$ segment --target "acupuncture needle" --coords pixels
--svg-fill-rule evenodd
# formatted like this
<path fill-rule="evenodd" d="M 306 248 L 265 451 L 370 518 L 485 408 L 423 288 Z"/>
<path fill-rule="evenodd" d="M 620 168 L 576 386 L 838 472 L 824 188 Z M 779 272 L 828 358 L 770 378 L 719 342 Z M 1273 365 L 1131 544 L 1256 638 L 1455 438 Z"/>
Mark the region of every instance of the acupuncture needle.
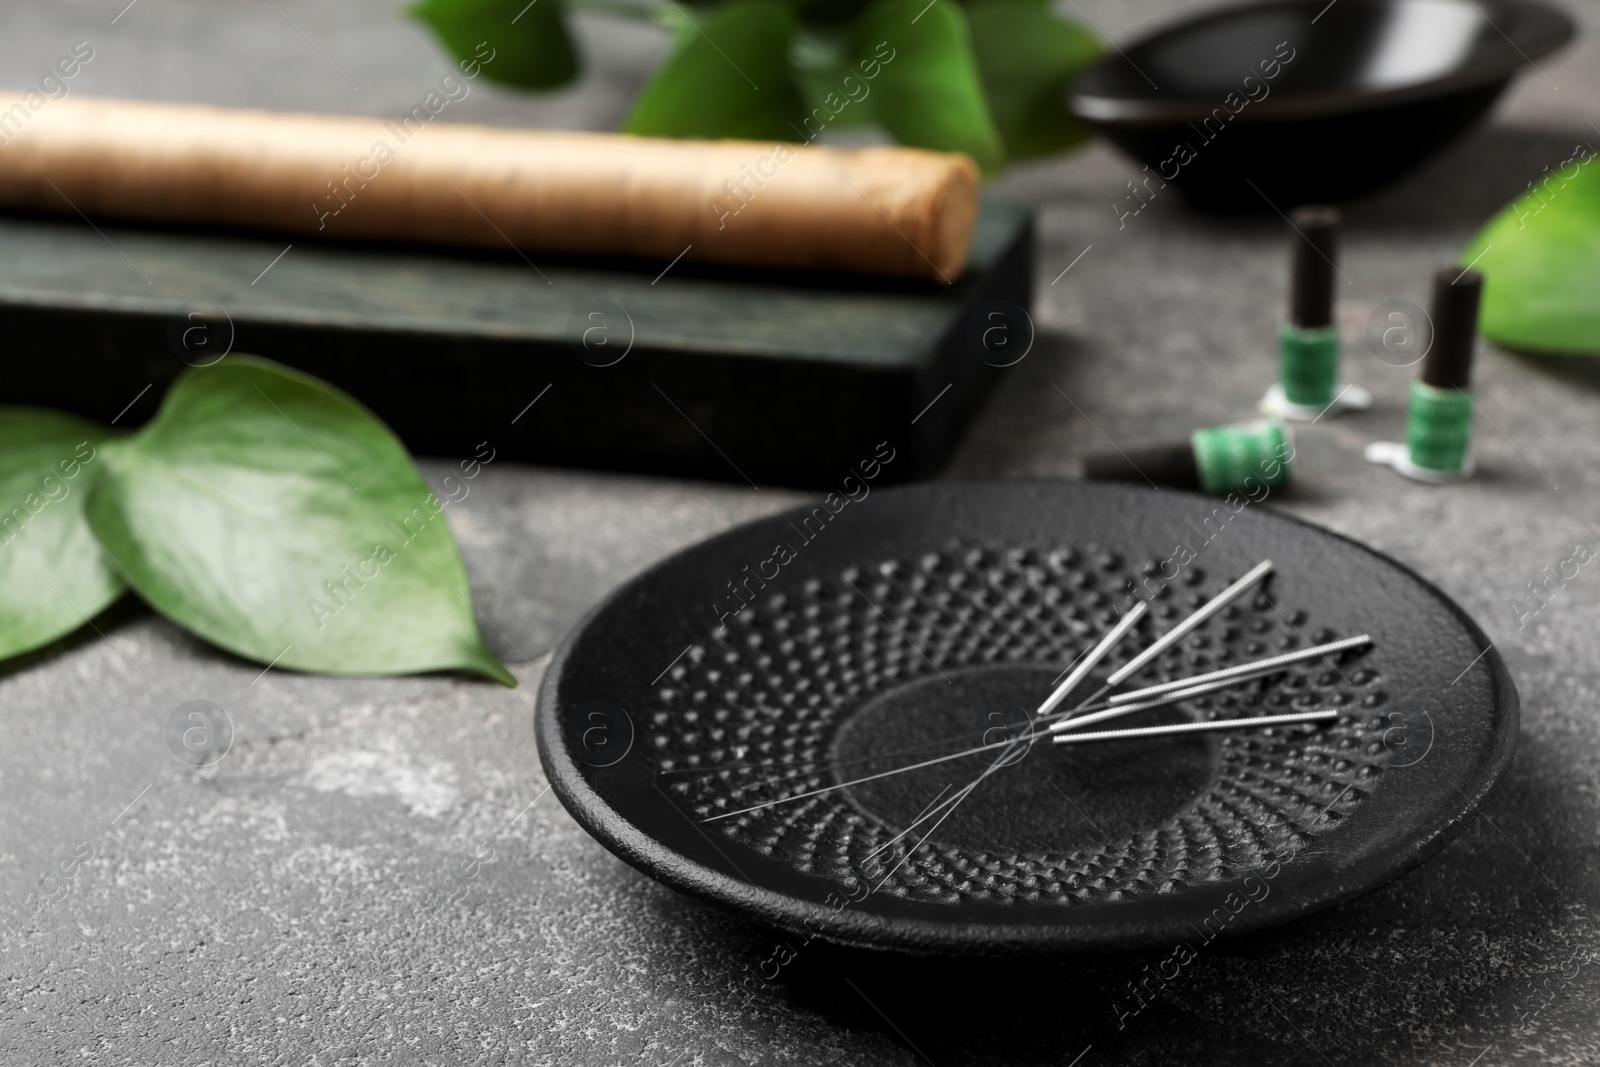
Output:
<path fill-rule="evenodd" d="M 1157 737 L 1203 732 L 1319 722 L 1337 718 L 1341 712 L 1331 709 L 1322 709 L 1314 711 L 1237 719 L 1222 719 L 1115 730 L 1056 734 L 1053 739 L 1055 744 L 1068 744 Z"/>
<path fill-rule="evenodd" d="M 1272 569 L 1272 561 L 1264 560 L 1170 630 L 1111 677 L 1103 688 L 1073 711 L 1085 709 L 1111 688 L 1238 597 Z M 708 817 L 704 822 L 714 821 L 919 769 L 1016 743 L 1013 739 L 973 747 L 909 765 Z M 1146 604 L 1140 600 L 1085 658 L 1097 664 L 1144 613 L 1138 609 Z M 1274 669 L 1261 666 L 1269 661 L 1281 666 L 1286 660 L 1281 656 L 1225 669 L 1236 673 L 1231 677 L 1221 679 L 1222 684 L 1234 684 Z M 1077 684 L 1078 678 L 1068 678 L 1045 702 L 1052 707 L 1071 691 L 1068 683 Z M 1287 654 L 1289 662 L 1327 653 L 1322 645 Z M 1200 676 L 1182 681 L 1192 689 Z M 1136 691 L 1122 696 L 1129 698 L 1146 694 Z M 1055 713 L 1051 718 L 1064 718 L 1063 713 Z M 1037 722 L 1030 724 L 1030 730 L 1037 731 Z M 1169 691 L 1172 683 L 1161 683 Z M 1215 678 L 1220 672 L 1213 672 L 1209 677 Z"/>
<path fill-rule="evenodd" d="M 916 845 L 909 849 L 879 882 L 876 888 L 881 889 L 898 870 L 938 829 L 975 790 L 991 775 L 1002 767 L 1011 765 L 1015 760 L 1009 759 L 1009 751 L 1000 755 L 970 783 L 944 805 L 945 810 L 928 830 L 919 839 Z M 1030 735 L 1022 751 L 1023 755 L 1031 745 L 1034 735 Z M 1011 742 L 1013 748 L 1023 743 L 1021 738 Z M 924 817 L 919 817 L 918 822 L 922 822 Z"/>
<path fill-rule="evenodd" d="M 1272 568 L 1272 562 L 1266 559 L 1179 623 L 1128 664 L 1112 675 L 1112 679 L 1121 680 L 1235 599 Z M 994 749 L 1013 742 L 1003 741 L 973 747 L 903 767 L 816 789 L 709 817 L 703 821 L 713 821 L 808 797 L 910 771 Z M 1145 613 L 1138 609 L 1146 603 L 1141 601 L 1092 649 L 1086 659 L 1098 663 Z M 1074 678 L 1068 678 L 1044 703 L 1054 707 L 1069 689 L 1068 683 L 1077 684 Z M 1283 656 L 1307 658 L 1326 652 L 1321 645 Z M 1242 681 L 1246 672 L 1266 661 L 1257 661 L 1254 665 L 1243 664 L 1225 670 L 1238 671 L 1236 680 Z M 1082 710 L 1116 683 L 1108 679 L 1107 684 L 1094 696 L 1073 711 Z M 1268 658 L 1282 664 L 1285 660 L 1281 656 Z M 1037 730 L 1037 722 L 1030 724 L 1030 729 Z M 1140 695 L 1136 692 L 1125 695 L 1130 697 Z M 1063 718 L 1062 712 L 1052 717 Z M 1171 683 L 1161 683 L 1169 688 Z M 1194 678 L 1187 682 L 1192 686 Z"/>
<path fill-rule="evenodd" d="M 1255 668 L 1223 678 L 1161 695 L 1148 700 L 1118 705 L 1102 704 L 1079 710 L 1087 713 L 1058 712 L 1049 717 L 1056 719 L 1045 731 L 1035 731 L 1040 736 L 1077 728 L 1109 719 L 1176 703 L 1277 673 L 1284 666 L 1280 661 L 1262 668 L 1266 660 L 1242 665 L 1238 668 Z M 818 767 L 839 768 L 929 749 L 969 736 L 971 732 L 900 749 L 876 753 L 847 761 L 810 761 L 760 782 L 750 783 L 740 788 L 752 789 L 818 773 Z M 778 770 L 778 765 L 745 765 L 684 769 L 684 773 L 716 773 L 727 770 Z M 1004 746 L 1009 741 L 1000 741 L 941 757 L 952 759 L 983 752 Z M 1322 654 L 1327 650 L 1320 647 L 1296 652 L 1297 659 Z M 1146 695 L 1143 689 L 1120 695 L 1131 700 Z M 990 729 L 1009 729 L 1028 725 L 1024 723 L 1012 723 Z"/>
<path fill-rule="evenodd" d="M 1242 664 L 1117 695 L 1105 703 L 1039 717 L 1033 724 L 1034 731 L 1047 719 L 1053 719 L 1044 732 L 1054 734 L 1190 699 L 1274 674 L 1295 663 L 1372 644 L 1370 635 L 1359 635 Z M 804 766 L 810 768 L 820 766 L 841 767 L 933 748 L 968 735 L 959 735 L 892 751 L 876 753 L 846 762 L 815 761 Z M 811 769 L 793 769 L 759 783 L 752 783 L 743 788 L 755 788 L 818 772 Z M 703 773 L 731 769 L 768 769 L 758 764 L 734 768 L 723 767 L 698 769 Z M 1025 723 L 1012 723 L 998 728 L 1009 729 L 1029 725 Z M 1007 741 L 991 742 L 989 749 L 1003 746 Z M 962 755 L 988 750 L 977 748 L 964 751 Z"/>
<path fill-rule="evenodd" d="M 1371 644 L 1370 635 L 1359 635 L 1217 670 L 1116 695 L 1102 703 L 1039 716 L 1035 724 L 1055 719 L 1047 729 L 1052 733 L 1186 700 L 1267 676 L 1295 663 Z M 827 766 L 837 768 L 935 748 L 970 735 L 969 732 L 845 761 L 813 760 L 784 765 L 742 763 L 670 770 L 661 774 L 705 774 L 739 771 L 777 770 L 787 765 L 788 771 L 759 784 L 771 784 L 788 778 L 815 773 L 804 768 Z M 1025 721 L 990 728 L 1007 730 L 1028 725 Z"/>
<path fill-rule="evenodd" d="M 1282 724 L 1318 722 L 1337 717 L 1336 711 L 1317 711 L 1275 716 L 1259 716 L 1234 719 L 1205 720 L 1201 722 L 1078 734 L 1067 732 L 1053 735 L 1057 743 L 1074 743 L 1078 740 L 1108 740 L 1207 730 L 1246 729 Z M 998 748 L 1018 745 L 1025 739 L 1019 738 L 984 745 L 842 783 L 835 784 L 708 817 L 700 821 L 706 823 L 760 810 L 780 804 L 799 800 L 934 765 Z"/>
<path fill-rule="evenodd" d="M 1350 637 L 1239 664 L 1202 674 L 1119 693 L 1104 704 L 1040 716 L 1031 724 L 1035 731 L 1044 720 L 1052 720 L 1045 733 L 1057 733 L 1183 701 L 1264 677 L 1297 663 L 1371 645 L 1373 638 L 1366 632 Z M 961 739 L 957 736 L 888 752 L 877 752 L 850 763 L 863 763 L 932 747 Z M 795 769 L 757 784 L 747 785 L 746 789 L 816 772 L 809 769 Z M 1063 684 L 1044 705 L 1050 704 L 1067 687 Z M 1026 723 L 1006 723 L 1005 730 L 1030 724 Z M 997 740 L 990 747 L 1007 744 Z M 819 760 L 809 766 L 821 765 L 825 761 Z M 967 752 L 981 752 L 985 749 L 972 749 Z M 846 766 L 845 762 L 828 766 Z"/>
<path fill-rule="evenodd" d="M 869 861 L 885 849 L 889 848 L 909 834 L 933 812 L 947 806 L 950 801 L 940 802 L 951 787 L 948 782 L 940 792 L 907 827 L 889 841 L 864 857 L 863 862 Z"/>
<path fill-rule="evenodd" d="M 1086 710 L 1122 678 L 1136 670 L 1237 597 L 1257 579 L 1270 571 L 1273 565 L 1268 559 L 1260 563 L 1248 573 L 1179 623 L 1112 676 L 1099 691 L 1066 714 Z M 1036 720 L 1063 717 L 1055 709 L 1092 671 L 1148 611 L 1148 602 L 1139 600 L 1092 649 L 1073 666 L 1070 676 L 1064 680 L 1036 712 Z M 752 769 L 750 765 L 739 767 L 708 768 L 704 771 Z M 806 772 L 792 772 L 772 779 L 776 781 Z M 861 762 L 896 753 L 880 753 L 857 762 Z M 920 745 L 898 751 L 914 751 L 931 745 Z"/>
<path fill-rule="evenodd" d="M 1058 733 L 1185 699 L 1270 674 L 1295 663 L 1370 645 L 1371 636 L 1363 634 L 1238 665 L 1183 679 L 1175 680 L 1113 696 L 1107 702 L 1108 707 L 1093 714 L 1084 714 L 1052 723 L 1047 732 Z"/>
<path fill-rule="evenodd" d="M 1125 665 L 1111 674 L 1101 688 L 1084 701 L 1080 708 L 1093 703 L 1175 643 L 1239 597 L 1273 569 L 1272 560 L 1263 560 L 1244 575 L 1165 633 Z"/>
<path fill-rule="evenodd" d="M 1146 606 L 1143 601 L 1128 611 L 1119 621 L 1084 658 L 1084 662 L 1041 704 L 1041 711 L 1058 705 L 1074 685 L 1078 684 L 1145 614 Z M 913 770 L 984 751 L 1003 745 L 1016 744 L 1015 738 L 1000 742 L 974 747 L 958 753 L 940 756 L 920 763 L 867 776 L 848 782 L 823 787 L 778 800 L 763 803 L 710 817 L 701 821 L 708 822 L 787 802 Z M 1036 724 L 1029 722 L 1030 735 L 1038 733 Z"/>
<path fill-rule="evenodd" d="M 1049 715 L 1098 665 L 1133 627 L 1144 617 L 1148 610 L 1148 603 L 1141 600 L 1120 619 L 1116 624 L 1088 654 L 1084 656 L 1068 676 L 1037 709 L 1036 716 L 1041 717 Z"/>
<path fill-rule="evenodd" d="M 1054 739 L 1057 744 L 1089 743 L 1274 726 L 1315 723 L 1337 718 L 1340 712 L 1329 709 L 1229 720 L 1214 720 L 1138 728 L 1057 735 Z M 938 797 L 899 834 L 867 855 L 862 862 L 869 861 L 907 836 L 917 827 L 941 809 L 946 809 L 930 829 L 905 854 L 879 883 L 878 889 L 905 863 L 954 811 L 987 777 L 1004 764 L 1005 756 L 1001 756 L 975 780 L 955 795 L 940 803 Z M 939 796 L 949 789 L 948 784 Z"/>
<path fill-rule="evenodd" d="M 1193 691 L 1205 686 L 1205 691 L 1243 682 L 1280 669 L 1287 664 L 1368 644 L 1372 641 L 1366 634 L 1238 665 L 1175 683 L 1188 688 L 1175 690 L 1174 683 L 1162 683 L 1149 689 L 1162 691 L 1162 702 L 1175 702 L 1198 694 Z M 892 769 L 709 817 L 706 822 L 721 819 L 915 770 L 1017 743 L 1017 739 L 1008 739 L 942 755 L 904 767 Z M 1147 689 L 1122 694 L 1128 704 L 1105 709 L 1099 715 L 1115 717 L 1107 713 L 1128 714 L 1145 707 L 1135 707 L 1137 697 L 1151 695 Z M 1077 723 L 1077 719 L 1063 719 L 1045 733 L 1069 729 Z M 1252 722 L 1257 720 L 1241 719 L 1224 721 Z M 1038 734 L 1036 722 L 1029 728 Z"/>

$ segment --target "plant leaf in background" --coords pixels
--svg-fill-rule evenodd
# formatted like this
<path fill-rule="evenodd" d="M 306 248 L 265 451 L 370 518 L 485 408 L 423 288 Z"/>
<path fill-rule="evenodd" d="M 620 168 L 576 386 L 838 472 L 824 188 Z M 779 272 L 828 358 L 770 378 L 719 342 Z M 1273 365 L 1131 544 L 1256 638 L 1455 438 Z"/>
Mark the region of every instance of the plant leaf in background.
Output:
<path fill-rule="evenodd" d="M 392 433 L 356 401 L 322 383 L 264 360 L 233 357 L 217 365 L 187 372 L 174 384 L 154 420 L 132 438 L 103 454 L 104 471 L 88 502 L 88 521 L 125 580 L 155 609 L 208 641 L 257 662 L 333 674 L 387 674 L 463 668 L 514 686 L 515 680 L 484 646 L 476 626 L 463 564 L 441 507 Z"/>
<path fill-rule="evenodd" d="M 84 625 L 125 591 L 84 518 L 84 504 L 106 458 L 111 430 L 67 415 L 35 409 L 0 407 L 0 659 L 37 648 Z"/>
<path fill-rule="evenodd" d="M 1077 144 L 1089 138 L 1089 132 L 1066 110 L 1065 97 L 1072 80 L 1101 54 L 1103 46 L 1096 36 L 1083 27 L 1053 15 L 1048 0 L 972 0 L 965 7 L 986 99 L 1010 159 L 1042 156 Z"/>
<path fill-rule="evenodd" d="M 882 66 L 868 101 L 878 119 L 901 144 L 967 154 L 987 173 L 996 173 L 1004 164 L 1004 151 L 984 97 L 966 17 L 954 0 L 876 0 L 862 14 L 855 25 L 857 61 L 877 60 Z"/>
<path fill-rule="evenodd" d="M 1587 155 L 1577 153 L 1538 188 L 1518 198 L 1487 224 L 1461 254 L 1461 263 L 1472 263 L 1486 277 L 1479 328 L 1485 336 L 1510 348 L 1552 353 L 1600 353 L 1600 162 L 1590 149 Z"/>
<path fill-rule="evenodd" d="M 804 113 L 797 118 L 798 133 L 806 140 L 814 139 L 823 129 L 840 129 L 875 125 L 876 120 L 862 93 L 870 94 L 870 81 L 853 62 L 852 40 L 845 26 L 806 26 L 803 21 L 790 52 L 789 58 L 803 103 Z"/>
<path fill-rule="evenodd" d="M 565 25 L 563 0 L 425 0 L 410 7 L 409 14 L 430 27 L 448 52 L 459 61 L 477 63 L 482 74 L 492 81 L 532 89 L 552 88 L 571 82 L 578 70 L 578 57 Z M 485 41 L 493 53 L 480 54 L 478 48 Z"/>
<path fill-rule="evenodd" d="M 776 0 L 732 0 L 712 11 L 683 16 L 694 20 L 680 30 L 675 49 L 642 90 L 622 128 L 629 133 L 667 137 L 713 137 L 792 141 L 799 138 L 794 125 L 805 110 L 787 57 L 798 24 L 792 9 Z"/>
<path fill-rule="evenodd" d="M 1008 158 L 1031 158 L 1080 143 L 1088 134 L 1065 110 L 1063 99 L 1072 78 L 1100 53 L 1101 44 L 1090 31 L 1052 14 L 1047 0 L 900 0 L 875 0 L 862 10 L 859 0 L 458 0 L 419 0 L 409 12 L 431 28 L 447 50 L 497 82 L 538 90 L 567 84 L 578 71 L 577 53 L 564 21 L 567 2 L 601 14 L 678 27 L 673 51 L 639 94 L 621 129 L 649 136 L 811 140 L 818 129 L 800 125 L 825 107 L 831 130 L 877 123 L 901 144 L 969 154 L 989 176 L 1000 172 Z M 862 71 L 879 69 L 884 76 L 870 75 L 862 93 Z M 484 58 L 484 45 L 495 50 L 491 61 Z"/>

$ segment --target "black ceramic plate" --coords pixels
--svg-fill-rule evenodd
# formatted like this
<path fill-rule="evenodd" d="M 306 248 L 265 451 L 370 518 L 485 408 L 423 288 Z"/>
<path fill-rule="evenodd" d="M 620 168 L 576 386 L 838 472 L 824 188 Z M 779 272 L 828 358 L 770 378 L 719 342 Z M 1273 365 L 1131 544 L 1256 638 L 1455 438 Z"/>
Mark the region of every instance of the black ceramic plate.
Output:
<path fill-rule="evenodd" d="M 889 490 L 754 522 L 679 553 L 620 589 L 591 614 L 557 653 L 540 696 L 536 727 L 544 768 L 560 800 L 609 850 L 660 881 L 772 924 L 846 943 L 918 951 L 994 954 L 1131 947 L 1255 930 L 1352 899 L 1424 861 L 1464 827 L 1510 762 L 1517 730 L 1517 693 L 1500 659 L 1478 627 L 1439 591 L 1402 565 L 1344 538 L 1252 505 L 1242 508 L 1194 495 L 1087 483 L 953 483 Z M 1276 564 L 1265 581 L 1153 662 L 1131 685 L 1151 684 L 1344 636 L 1372 634 L 1371 650 L 1315 662 L 1213 697 L 1144 713 L 1126 725 L 1333 707 L 1344 713 L 1330 724 L 1059 747 L 1040 742 L 989 776 L 919 845 L 932 820 L 889 846 L 939 795 L 949 798 L 992 765 L 994 751 L 708 823 L 711 817 L 1011 735 L 1050 690 L 1054 679 L 1138 598 L 1151 600 L 1145 628 L 1105 665 L 1109 670 L 1263 558 Z"/>

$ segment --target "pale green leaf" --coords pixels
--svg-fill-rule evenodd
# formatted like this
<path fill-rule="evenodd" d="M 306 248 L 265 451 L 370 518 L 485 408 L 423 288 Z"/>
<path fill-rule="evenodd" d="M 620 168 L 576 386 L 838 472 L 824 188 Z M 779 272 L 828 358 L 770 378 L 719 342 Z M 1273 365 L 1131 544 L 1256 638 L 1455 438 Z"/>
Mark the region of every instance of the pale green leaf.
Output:
<path fill-rule="evenodd" d="M 1588 145 L 1577 145 L 1571 157 L 1537 188 L 1521 196 L 1488 223 L 1461 255 L 1462 264 L 1472 264 L 1486 278 L 1479 327 L 1484 335 L 1509 348 L 1548 353 L 1600 353 L 1600 163 Z"/>
<path fill-rule="evenodd" d="M 63 414 L 27 408 L 0 407 L 0 659 L 35 649 L 82 626 L 124 593 L 124 586 L 111 569 L 84 516 L 84 504 L 104 462 L 110 429 Z"/>
<path fill-rule="evenodd" d="M 314 379 L 263 360 L 232 357 L 214 366 L 189 371 L 174 384 L 153 422 L 104 457 L 105 470 L 87 505 L 89 522 L 123 577 L 152 607 L 194 633 L 242 657 L 287 668 L 337 674 L 386 674 L 465 668 L 514 686 L 515 680 L 483 645 L 469 598 L 467 576 L 442 508 L 391 431 L 353 399 Z"/>

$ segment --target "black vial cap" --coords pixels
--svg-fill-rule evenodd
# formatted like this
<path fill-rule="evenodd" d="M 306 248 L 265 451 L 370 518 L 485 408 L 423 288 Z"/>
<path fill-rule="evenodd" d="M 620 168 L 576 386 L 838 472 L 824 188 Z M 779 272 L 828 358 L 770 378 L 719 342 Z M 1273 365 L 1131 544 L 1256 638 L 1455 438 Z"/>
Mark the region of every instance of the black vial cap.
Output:
<path fill-rule="evenodd" d="M 1432 341 L 1422 364 L 1420 377 L 1423 383 L 1441 389 L 1466 389 L 1470 386 L 1479 308 L 1483 283 L 1482 275 L 1470 269 L 1463 271 L 1456 267 L 1446 267 L 1437 272 L 1434 279 L 1431 314 Z"/>
<path fill-rule="evenodd" d="M 1084 461 L 1084 478 L 1093 481 L 1122 481 L 1176 488 L 1199 489 L 1200 480 L 1192 446 L 1186 442 L 1089 455 Z"/>
<path fill-rule="evenodd" d="M 1335 260 L 1337 256 L 1337 234 L 1341 219 L 1338 211 L 1330 206 L 1313 205 L 1298 208 L 1291 212 L 1292 240 L 1290 321 L 1293 325 L 1312 329 L 1323 328 L 1332 324 L 1333 314 Z"/>

